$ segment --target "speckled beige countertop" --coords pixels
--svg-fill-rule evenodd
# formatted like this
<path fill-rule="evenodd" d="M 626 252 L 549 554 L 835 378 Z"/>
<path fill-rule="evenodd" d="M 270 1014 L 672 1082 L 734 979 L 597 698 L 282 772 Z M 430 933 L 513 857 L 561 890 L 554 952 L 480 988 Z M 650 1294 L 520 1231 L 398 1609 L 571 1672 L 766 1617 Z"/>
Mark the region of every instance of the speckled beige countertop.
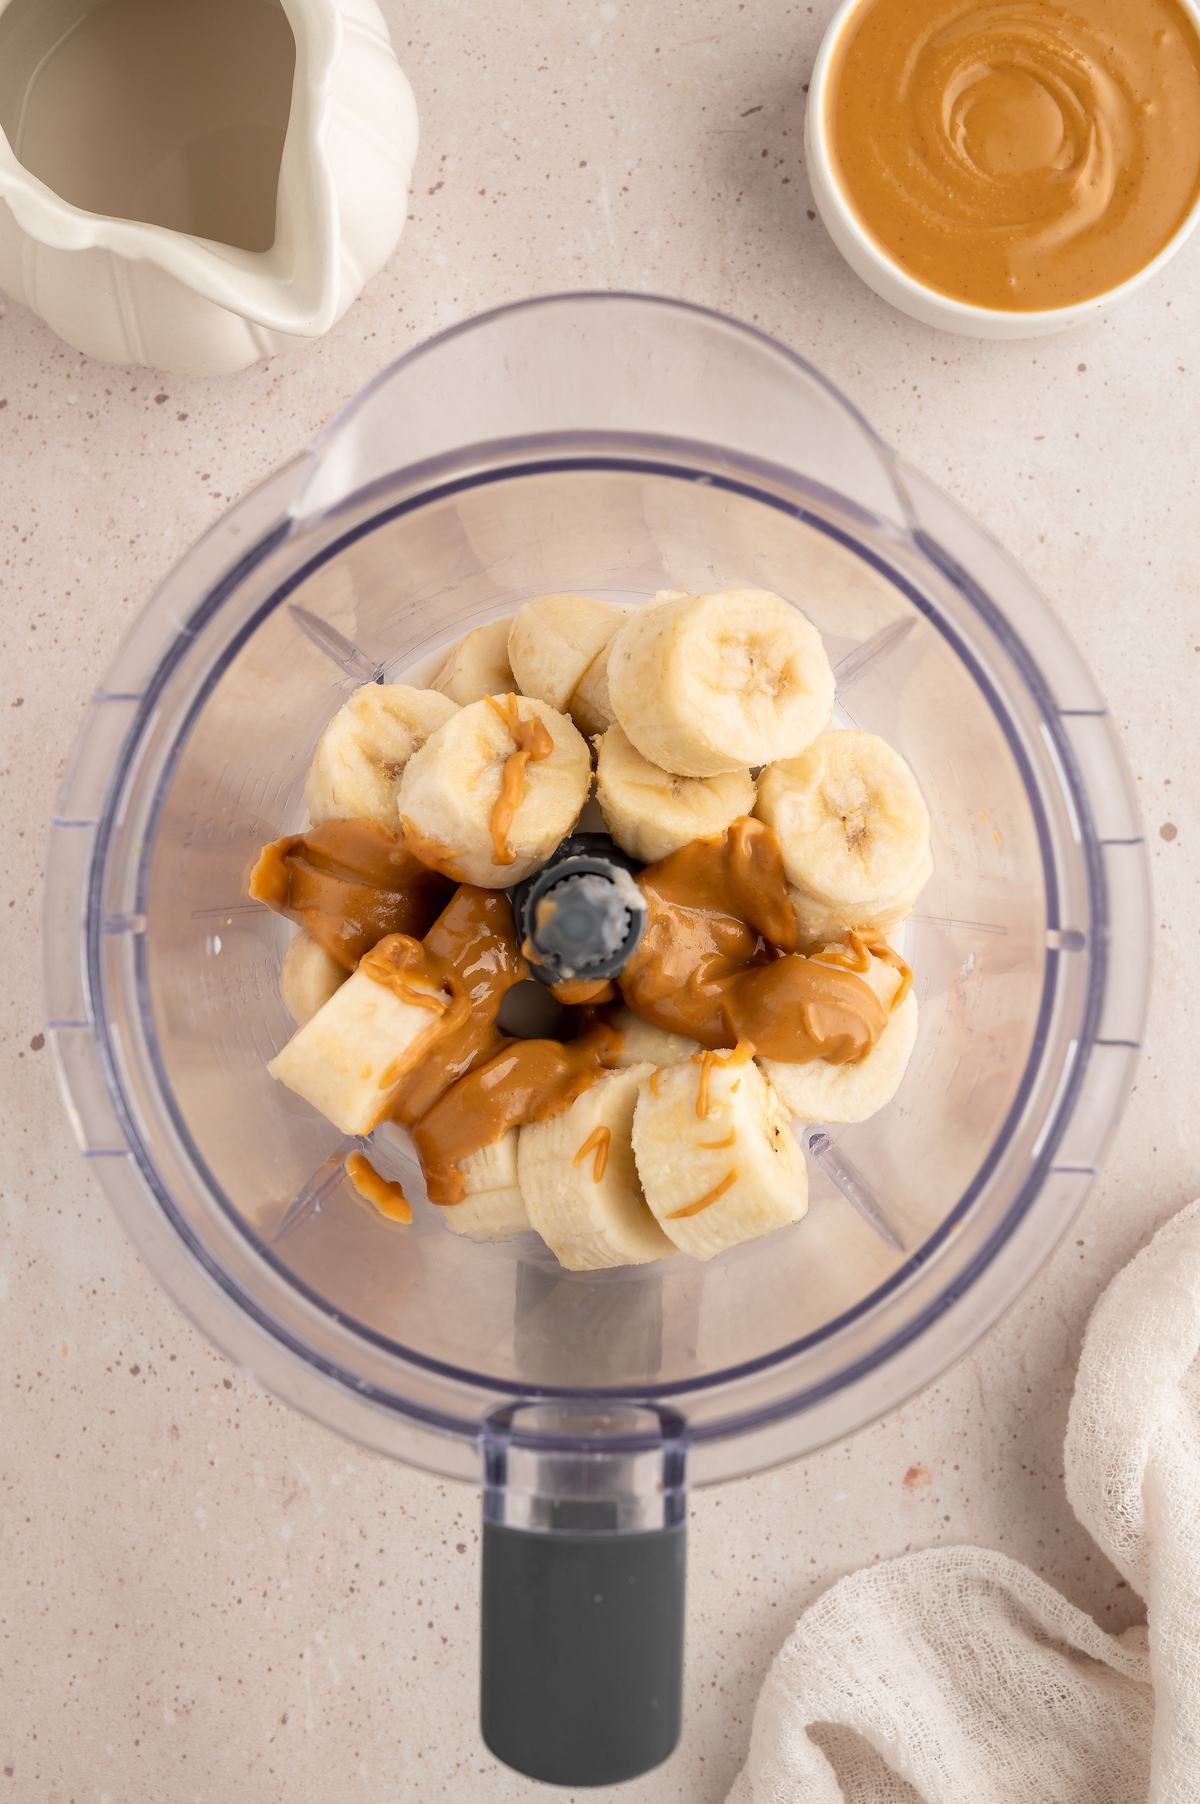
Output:
<path fill-rule="evenodd" d="M 803 91 L 829 1 L 534 0 L 521 8 L 456 0 L 384 0 L 420 104 L 424 138 L 407 235 L 389 269 L 317 349 L 217 384 L 88 365 L 16 306 L 0 310 L 0 755 L 5 810 L 0 887 L 0 1804 L 489 1804 L 537 1789 L 491 1763 L 476 1735 L 476 1498 L 358 1451 L 271 1401 L 203 1344 L 140 1267 L 75 1155 L 40 1034 L 39 907 L 44 835 L 68 745 L 90 688 L 154 582 L 221 510 L 296 448 L 380 366 L 434 329 L 506 299 L 563 286 L 620 286 L 683 294 L 758 322 L 822 365 L 891 439 L 998 534 L 1053 599 L 1109 699 L 1139 785 L 1157 886 L 1158 972 L 1149 1043 L 1116 1149 L 1077 1226 L 1019 1308 L 938 1386 L 854 1440 L 806 1463 L 694 1500 L 685 1740 L 668 1766 L 625 1790 L 630 1802 L 717 1804 L 740 1764 L 760 1676 L 800 1608 L 838 1573 L 912 1547 L 975 1539 L 1024 1559 L 1112 1628 L 1132 1619 L 1135 1604 L 1072 1518 L 1060 1487 L 1060 1442 L 1082 1325 L 1100 1287 L 1152 1229 L 1199 1188 L 1200 1112 L 1195 1106 L 1200 650 L 1195 537 L 1200 376 L 1200 240 L 1124 311 L 1063 339 L 1010 347 L 949 339 L 898 318 L 847 273 L 809 209 L 802 150 Z"/>

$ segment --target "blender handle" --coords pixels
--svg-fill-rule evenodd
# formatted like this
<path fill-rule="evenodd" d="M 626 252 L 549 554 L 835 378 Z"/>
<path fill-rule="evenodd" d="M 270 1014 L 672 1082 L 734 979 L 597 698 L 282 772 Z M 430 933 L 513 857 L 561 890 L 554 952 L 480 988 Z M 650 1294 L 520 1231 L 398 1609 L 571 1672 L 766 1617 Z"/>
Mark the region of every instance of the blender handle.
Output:
<path fill-rule="evenodd" d="M 481 1666 L 481 1724 L 484 1741 L 501 1761 L 530 1778 L 573 1788 L 622 1783 L 660 1764 L 674 1750 L 680 1729 L 684 1631 L 685 1539 L 682 1438 L 676 1421 L 651 1409 L 616 1405 L 576 1407 L 513 1405 L 490 1424 L 485 1440 Z M 628 1432 L 631 1418 L 644 1432 Z"/>
<path fill-rule="evenodd" d="M 679 1734 L 682 1684 L 685 1526 L 632 1534 L 549 1532 L 512 1528 L 484 1522 L 483 1541 L 481 1718 L 484 1741 L 499 1759 L 532 1779 L 574 1787 L 615 1784 L 638 1776 L 661 1763 L 674 1750 Z"/>

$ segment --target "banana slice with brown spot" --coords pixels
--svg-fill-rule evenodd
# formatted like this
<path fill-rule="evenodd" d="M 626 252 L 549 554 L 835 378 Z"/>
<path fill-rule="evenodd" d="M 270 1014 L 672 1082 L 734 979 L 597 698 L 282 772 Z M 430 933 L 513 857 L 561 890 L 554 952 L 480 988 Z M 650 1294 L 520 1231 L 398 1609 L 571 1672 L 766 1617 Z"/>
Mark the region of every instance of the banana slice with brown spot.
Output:
<path fill-rule="evenodd" d="M 755 783 L 747 769 L 704 779 L 675 776 L 644 759 L 618 725 L 613 725 L 597 742 L 596 796 L 609 832 L 626 853 L 646 863 L 654 863 L 696 839 L 723 833 L 734 820 L 752 812 L 755 804 Z"/>
<path fill-rule="evenodd" d="M 693 598 L 679 597 L 633 613 L 613 640 L 608 662 L 608 688 L 614 715 L 630 741 L 645 758 L 666 771 L 695 778 L 717 776 L 797 755 L 830 723 L 835 681 L 818 632 L 800 612 L 770 591 L 727 590 Z"/>
<path fill-rule="evenodd" d="M 402 684 L 380 685 L 368 684 L 357 689 L 331 719 L 318 742 L 305 782 L 305 800 L 313 824 L 335 819 L 369 819 L 394 830 L 397 824 L 396 801 L 401 774 L 410 758 L 458 709 L 448 696 Z"/>
<path fill-rule="evenodd" d="M 759 778 L 756 812 L 778 835 L 786 876 L 808 908 L 810 926 L 840 921 L 846 926 L 891 926 L 908 912 L 931 872 L 929 814 L 914 775 L 900 754 L 878 736 L 855 729 L 824 732 L 801 756 L 772 764 Z"/>

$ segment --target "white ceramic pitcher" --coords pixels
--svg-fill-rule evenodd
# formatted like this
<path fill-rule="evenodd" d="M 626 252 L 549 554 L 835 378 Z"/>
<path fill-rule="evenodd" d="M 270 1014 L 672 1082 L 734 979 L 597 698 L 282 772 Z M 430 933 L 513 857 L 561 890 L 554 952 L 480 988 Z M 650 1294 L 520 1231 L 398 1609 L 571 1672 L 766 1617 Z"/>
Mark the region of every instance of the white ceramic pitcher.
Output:
<path fill-rule="evenodd" d="M 391 254 L 402 231 L 418 134 L 416 105 L 374 0 L 0 0 L 0 287 L 32 309 L 71 345 L 100 359 L 190 374 L 226 374 L 329 330 Z"/>

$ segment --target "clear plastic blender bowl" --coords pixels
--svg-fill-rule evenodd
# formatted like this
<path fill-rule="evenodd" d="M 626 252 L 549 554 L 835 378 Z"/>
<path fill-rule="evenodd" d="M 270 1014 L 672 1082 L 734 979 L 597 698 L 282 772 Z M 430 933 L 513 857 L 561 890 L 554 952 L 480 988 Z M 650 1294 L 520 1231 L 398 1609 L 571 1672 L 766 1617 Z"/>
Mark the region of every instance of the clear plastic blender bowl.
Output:
<path fill-rule="evenodd" d="M 683 1486 L 738 1476 L 846 1435 L 928 1381 L 988 1327 L 1040 1264 L 1077 1209 L 1128 1089 L 1144 1014 L 1150 927 L 1138 811 L 1101 697 L 1046 605 L 996 544 L 882 443 L 820 373 L 763 335 L 705 311 L 646 297 L 578 294 L 511 307 L 444 334 L 383 373 L 305 452 L 227 514 L 169 577 L 127 639 L 87 714 L 51 833 L 47 936 L 50 1028 L 78 1137 L 141 1254 L 197 1322 L 274 1390 L 328 1424 L 398 1458 L 485 1485 L 485 1518 L 503 1552 L 485 1579 L 485 1733 L 498 1753 L 542 1778 L 619 1778 L 663 1756 L 674 1737 Z M 884 734 L 915 769 L 930 807 L 935 873 L 906 932 L 921 1014 L 917 1047 L 897 1102 L 863 1125 L 809 1135 L 812 1204 L 805 1222 L 716 1259 L 585 1274 L 564 1273 L 534 1237 L 487 1246 L 449 1234 L 429 1208 L 402 1230 L 368 1211 L 342 1173 L 348 1143 L 264 1068 L 292 1030 L 276 989 L 287 925 L 246 900 L 246 876 L 261 844 L 303 823 L 302 782 L 317 734 L 356 684 L 426 678 L 459 635 L 541 593 L 574 589 L 635 606 L 666 586 L 700 592 L 734 586 L 771 588 L 802 608 L 821 632 L 839 675 L 838 719 Z M 503 1673 L 523 1681 L 555 1615 L 576 1613 L 554 1657 L 562 1716 L 597 1670 L 615 1709 L 594 1747 L 577 1725 L 550 1750 Z M 671 1542 L 670 1564 L 628 1586 L 655 1606 L 650 1630 L 629 1603 L 588 1605 L 587 1562 Z M 379 1162 L 420 1198 L 419 1176 L 387 1145 Z"/>

